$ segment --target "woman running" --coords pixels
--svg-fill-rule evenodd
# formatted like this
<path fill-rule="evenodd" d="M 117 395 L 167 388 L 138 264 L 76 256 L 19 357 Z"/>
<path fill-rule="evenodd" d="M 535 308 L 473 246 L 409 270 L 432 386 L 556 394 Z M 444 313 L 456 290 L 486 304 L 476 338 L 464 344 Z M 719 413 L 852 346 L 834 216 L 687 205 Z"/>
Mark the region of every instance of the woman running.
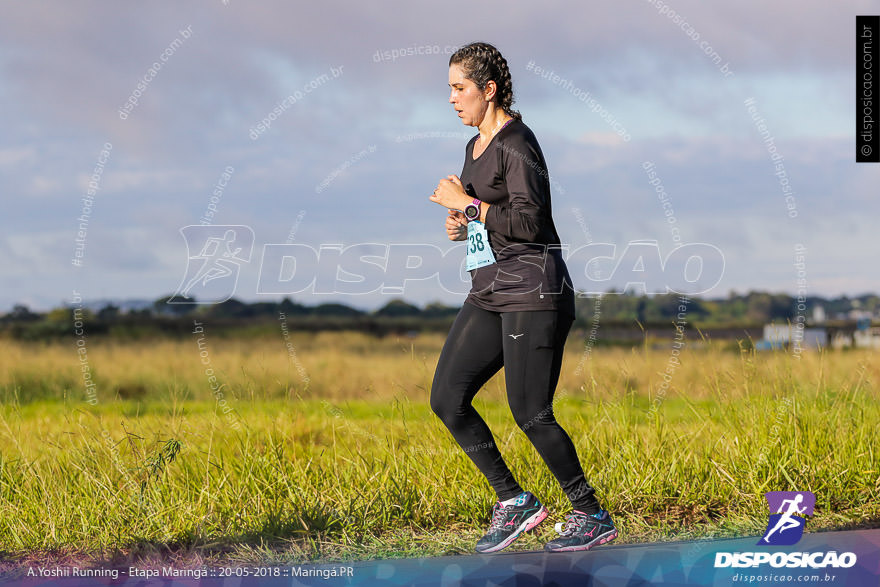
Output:
<path fill-rule="evenodd" d="M 476 544 L 476 552 L 493 553 L 508 547 L 522 532 L 532 529 L 547 517 L 548 511 L 532 493 L 523 490 L 504 461 L 485 422 L 471 404 L 476 393 L 503 365 L 509 405 L 517 425 L 524 431 L 574 506 L 563 524 L 555 524 L 560 536 L 544 546 L 549 551 L 585 550 L 614 539 L 618 534 L 609 514 L 602 509 L 584 475 L 573 442 L 554 417 L 552 402 L 562 362 L 565 341 L 574 319 L 574 290 L 559 247 L 560 241 L 551 216 L 550 184 L 543 155 L 535 136 L 513 107 L 512 81 L 506 60 L 493 45 L 473 42 L 454 53 L 449 62 L 450 101 L 464 125 L 477 127 L 480 133 L 469 141 L 460 178 L 452 175 L 440 181 L 430 200 L 447 208 L 446 230 L 451 240 L 467 240 L 467 266 L 473 286 L 453 324 L 441 352 L 431 389 L 431 407 L 497 493 L 488 531 Z"/>

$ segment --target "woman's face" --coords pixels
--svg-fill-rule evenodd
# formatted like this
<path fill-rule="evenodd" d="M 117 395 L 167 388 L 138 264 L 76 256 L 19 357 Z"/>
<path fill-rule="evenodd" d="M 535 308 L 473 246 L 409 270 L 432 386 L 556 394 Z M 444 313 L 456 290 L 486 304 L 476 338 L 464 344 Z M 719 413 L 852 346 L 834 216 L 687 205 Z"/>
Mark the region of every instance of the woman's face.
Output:
<path fill-rule="evenodd" d="M 481 123 L 488 108 L 489 103 L 485 99 L 483 94 L 472 80 L 465 78 L 464 71 L 460 65 L 454 64 L 449 67 L 449 85 L 451 89 L 449 101 L 454 107 L 463 123 L 470 126 L 477 126 Z"/>

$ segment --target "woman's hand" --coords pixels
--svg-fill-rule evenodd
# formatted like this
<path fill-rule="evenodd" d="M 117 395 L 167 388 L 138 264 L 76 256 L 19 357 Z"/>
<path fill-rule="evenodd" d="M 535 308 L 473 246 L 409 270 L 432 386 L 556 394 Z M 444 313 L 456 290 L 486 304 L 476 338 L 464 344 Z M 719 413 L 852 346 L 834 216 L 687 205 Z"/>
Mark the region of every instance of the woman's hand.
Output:
<path fill-rule="evenodd" d="M 441 179 L 433 193 L 429 198 L 433 202 L 437 203 L 447 208 L 463 210 L 465 206 L 472 201 L 465 191 L 459 178 L 454 175 L 450 175 L 445 179 Z"/>
<path fill-rule="evenodd" d="M 463 213 L 457 210 L 449 209 L 449 214 L 446 219 L 446 230 L 450 240 L 455 241 L 467 240 L 467 220 Z"/>

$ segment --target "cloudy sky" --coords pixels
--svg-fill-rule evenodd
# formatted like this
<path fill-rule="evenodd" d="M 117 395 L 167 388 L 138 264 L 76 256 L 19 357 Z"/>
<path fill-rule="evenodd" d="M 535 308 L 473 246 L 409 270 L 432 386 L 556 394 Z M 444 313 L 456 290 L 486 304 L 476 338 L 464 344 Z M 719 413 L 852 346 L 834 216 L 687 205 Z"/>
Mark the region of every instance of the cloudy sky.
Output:
<path fill-rule="evenodd" d="M 877 3 L 800 1 L 717 3 L 674 1 L 495 3 L 364 3 L 219 0 L 194 2 L 16 2 L 0 1 L 0 191 L 2 199 L 0 312 L 19 302 L 40 310 L 60 305 L 77 291 L 85 298 L 155 298 L 175 291 L 192 276 L 202 237 L 223 236 L 225 224 L 237 227 L 234 296 L 247 300 L 276 300 L 285 292 L 307 305 L 332 300 L 372 309 L 399 295 L 413 302 L 459 303 L 464 296 L 458 265 L 465 252 L 445 239 L 445 209 L 427 201 L 439 178 L 461 172 L 465 144 L 475 129 L 462 126 L 448 102 L 447 63 L 450 49 L 478 39 L 496 44 L 510 62 L 518 109 L 541 143 L 552 177 L 554 218 L 568 251 L 601 243 L 613 245 L 614 254 L 589 268 L 584 250 L 568 262 L 577 286 L 600 291 L 644 280 L 652 288 L 691 281 L 711 298 L 752 289 L 797 293 L 796 245 L 805 247 L 801 276 L 811 296 L 880 292 L 877 270 L 880 164 L 855 164 L 854 15 L 877 13 Z M 320 254 L 321 263 L 283 261 L 276 244 L 316 249 L 334 244 L 352 252 L 375 254 L 372 267 L 348 260 L 348 272 L 379 282 L 350 288 L 325 277 L 321 286 L 293 294 L 295 271 L 336 271 L 333 252 Z M 188 249 L 182 228 L 204 219 L 214 195 L 213 233 L 195 231 Z M 682 246 L 705 253 L 700 265 L 666 262 Z"/>

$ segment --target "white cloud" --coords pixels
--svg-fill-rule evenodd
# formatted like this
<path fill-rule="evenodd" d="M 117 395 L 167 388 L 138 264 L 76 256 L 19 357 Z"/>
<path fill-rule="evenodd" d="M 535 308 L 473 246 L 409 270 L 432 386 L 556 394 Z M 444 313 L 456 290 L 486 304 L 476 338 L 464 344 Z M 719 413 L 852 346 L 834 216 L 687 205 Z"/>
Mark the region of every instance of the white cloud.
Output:
<path fill-rule="evenodd" d="M 156 283 L 177 282 L 177 227 L 199 221 L 221 169 L 231 164 L 236 171 L 219 204 L 216 222 L 253 225 L 261 241 L 282 242 L 300 210 L 307 211 L 298 239 L 355 242 L 388 238 L 395 222 L 404 222 L 399 234 L 435 237 L 440 210 L 424 199 L 439 177 L 461 171 L 465 138 L 429 138 L 395 143 L 396 135 L 421 132 L 474 134 L 455 119 L 447 102 L 446 55 L 416 55 L 375 63 L 376 51 L 490 40 L 504 50 L 513 72 L 519 108 L 540 141 L 554 179 L 566 191 L 553 194 L 557 220 L 574 240 L 581 228 L 563 213 L 578 206 L 596 239 L 668 238 L 660 207 L 640 165 L 655 161 L 687 238 L 715 239 L 729 255 L 729 288 L 787 287 L 785 248 L 798 235 L 787 228 L 784 203 L 769 157 L 741 101 L 754 94 L 785 158 L 800 211 L 796 228 L 821 245 L 811 272 L 817 284 L 875 290 L 876 281 L 866 269 L 869 232 L 862 220 L 880 216 L 875 193 L 880 167 L 853 164 L 850 92 L 853 15 L 872 12 L 870 1 L 746 3 L 718 5 L 682 0 L 673 6 L 728 63 L 735 75 L 725 78 L 696 43 L 648 3 L 552 2 L 500 12 L 491 4 L 392 4 L 379 14 L 374 6 L 336 2 L 294 5 L 284 2 L 182 5 L 160 1 L 132 8 L 95 1 L 72 5 L 35 1 L 7 6 L 0 24 L 0 87 L 2 91 L 0 170 L 4 187 L 6 251 L 17 276 L 6 295 L 21 299 L 54 299 L 52 272 L 69 262 L 81 199 L 104 141 L 113 143 L 89 229 L 90 276 L 111 295 L 153 297 Z M 564 89 L 525 70 L 530 60 L 570 78 L 578 88 L 590 91 L 628 130 L 633 140 L 624 143 L 601 117 Z M 194 32 L 151 81 L 128 120 L 120 120 L 118 110 L 165 47 L 189 24 Z M 326 71 L 343 65 L 345 73 L 316 88 L 275 119 L 268 131 L 252 141 L 248 131 L 286 97 Z M 377 151 L 341 172 L 320 196 L 313 188 L 358 151 L 377 144 Z"/>
<path fill-rule="evenodd" d="M 0 149 L 0 167 L 13 167 L 25 163 L 33 163 L 36 158 L 36 149 L 32 146 L 26 147 Z"/>

